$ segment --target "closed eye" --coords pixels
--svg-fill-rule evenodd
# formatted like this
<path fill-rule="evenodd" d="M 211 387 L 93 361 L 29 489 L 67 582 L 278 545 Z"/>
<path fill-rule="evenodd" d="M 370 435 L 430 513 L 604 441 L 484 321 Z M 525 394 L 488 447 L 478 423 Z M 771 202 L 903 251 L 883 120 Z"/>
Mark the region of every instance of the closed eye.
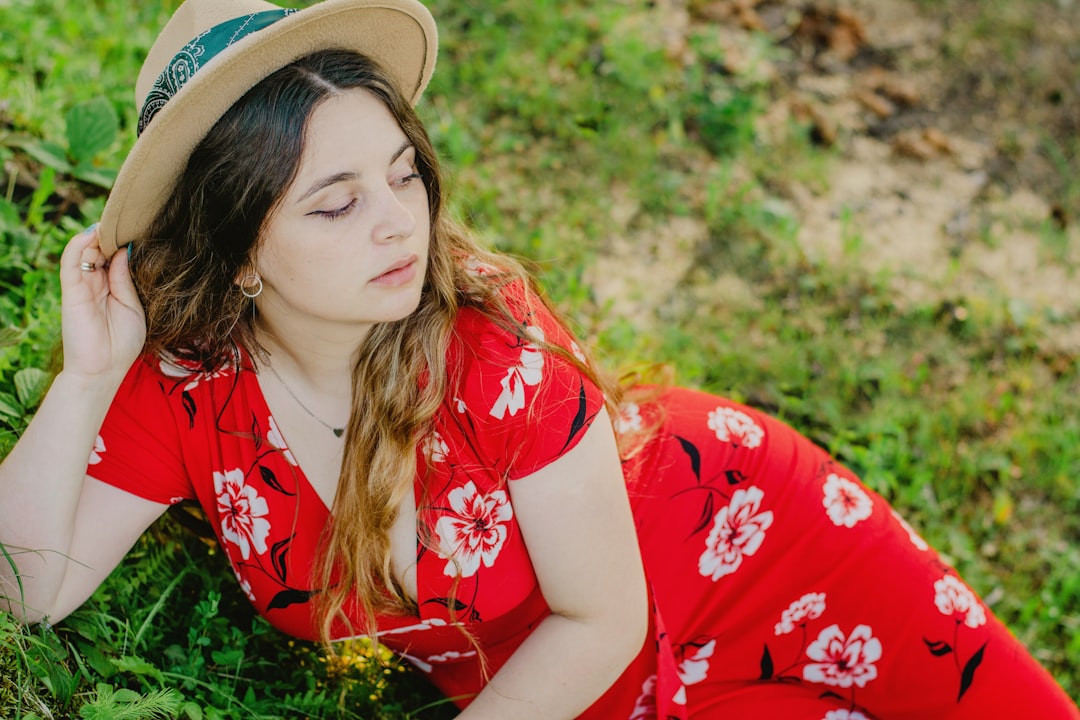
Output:
<path fill-rule="evenodd" d="M 318 216 L 326 220 L 331 221 L 338 219 L 346 215 L 355 207 L 357 200 L 354 198 L 345 205 L 336 209 L 326 210 L 316 210 L 307 214 Z"/>
<path fill-rule="evenodd" d="M 398 188 L 403 188 L 407 187 L 415 181 L 423 178 L 419 173 L 414 171 L 414 172 L 401 178 L 394 183 Z"/>

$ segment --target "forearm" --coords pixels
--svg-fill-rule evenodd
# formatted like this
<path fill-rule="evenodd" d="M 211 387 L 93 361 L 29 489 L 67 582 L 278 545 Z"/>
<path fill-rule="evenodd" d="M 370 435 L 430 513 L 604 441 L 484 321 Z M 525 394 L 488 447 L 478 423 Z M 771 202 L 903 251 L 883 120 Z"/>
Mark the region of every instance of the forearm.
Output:
<path fill-rule="evenodd" d="M 609 618 L 604 622 L 579 620 L 553 614 L 540 623 L 470 705 L 459 716 L 460 720 L 509 720 L 574 718 L 580 715 L 612 685 L 637 655 L 643 646 L 648 626 L 646 603 L 630 603 L 632 612 Z"/>
<path fill-rule="evenodd" d="M 118 386 L 118 382 L 89 382 L 61 373 L 55 380 L 34 418 L 16 445 L 0 465 L 0 541 L 17 566 L 16 570 L 5 559 L 0 566 L 0 607 L 29 620 L 36 620 L 48 612 L 56 597 L 67 568 L 78 505 L 86 474 L 87 463 L 102 422 Z"/>

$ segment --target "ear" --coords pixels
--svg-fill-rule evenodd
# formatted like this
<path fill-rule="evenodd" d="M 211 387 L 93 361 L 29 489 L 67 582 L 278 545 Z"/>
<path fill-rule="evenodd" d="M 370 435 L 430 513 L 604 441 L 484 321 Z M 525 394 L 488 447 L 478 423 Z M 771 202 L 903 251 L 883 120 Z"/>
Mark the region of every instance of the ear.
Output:
<path fill-rule="evenodd" d="M 257 271 L 252 268 L 245 273 L 242 272 L 234 279 L 234 283 L 242 294 L 249 299 L 253 299 L 257 297 L 262 293 L 263 287 L 263 282 Z"/>

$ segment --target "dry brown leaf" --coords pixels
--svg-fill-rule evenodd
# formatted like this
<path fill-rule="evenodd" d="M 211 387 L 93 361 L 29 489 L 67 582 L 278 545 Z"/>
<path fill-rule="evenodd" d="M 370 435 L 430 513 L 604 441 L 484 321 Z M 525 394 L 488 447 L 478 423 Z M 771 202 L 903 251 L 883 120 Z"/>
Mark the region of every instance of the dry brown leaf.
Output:
<path fill-rule="evenodd" d="M 857 90 L 854 94 L 855 99 L 881 119 L 885 119 L 895 114 L 896 108 L 894 104 L 887 99 L 870 90 Z"/>

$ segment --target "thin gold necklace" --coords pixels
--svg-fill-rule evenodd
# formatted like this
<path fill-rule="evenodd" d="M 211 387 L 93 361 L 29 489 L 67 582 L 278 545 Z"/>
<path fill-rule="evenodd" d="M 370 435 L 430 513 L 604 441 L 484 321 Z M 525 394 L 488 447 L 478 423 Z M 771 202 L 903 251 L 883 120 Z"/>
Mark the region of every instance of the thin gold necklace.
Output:
<path fill-rule="evenodd" d="M 294 400 L 309 416 L 328 429 L 338 438 L 342 437 L 346 427 L 336 427 L 326 422 L 310 410 L 300 399 L 285 382 L 268 361 L 265 365 L 271 372 L 286 391 Z"/>

